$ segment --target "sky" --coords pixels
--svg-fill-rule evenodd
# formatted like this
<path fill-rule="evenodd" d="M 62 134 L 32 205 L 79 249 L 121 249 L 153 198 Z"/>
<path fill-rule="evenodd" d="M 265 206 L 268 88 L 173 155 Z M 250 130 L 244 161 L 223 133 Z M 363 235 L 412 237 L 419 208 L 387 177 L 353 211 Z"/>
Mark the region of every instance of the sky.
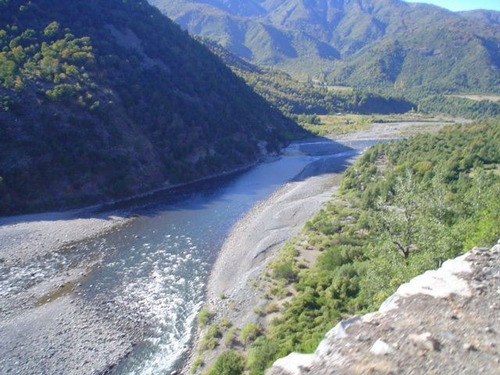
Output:
<path fill-rule="evenodd" d="M 500 11 L 500 0 L 405 0 L 408 2 L 415 2 L 433 4 L 454 11 L 459 11 L 477 9 L 484 9 L 495 10 Z"/>

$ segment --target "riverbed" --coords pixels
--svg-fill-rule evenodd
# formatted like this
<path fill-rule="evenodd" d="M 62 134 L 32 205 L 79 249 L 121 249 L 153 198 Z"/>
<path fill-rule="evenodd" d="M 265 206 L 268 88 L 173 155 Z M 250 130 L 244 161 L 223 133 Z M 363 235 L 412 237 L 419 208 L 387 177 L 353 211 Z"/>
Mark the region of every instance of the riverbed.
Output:
<path fill-rule="evenodd" d="M 214 283 L 222 289 L 245 282 L 240 276 L 248 273 L 259 259 L 288 238 L 331 194 L 332 183 L 327 186 L 322 183 L 346 168 L 354 157 L 375 141 L 369 139 L 359 140 L 352 137 L 339 143 L 325 137 L 291 144 L 279 158 L 259 164 L 246 171 L 114 205 L 68 212 L 5 218 L 0 220 L 0 337 L 0 367 L 4 373 L 21 374 L 148 374 L 167 373 L 182 368 L 192 341 L 195 317 L 205 299 L 206 286 L 211 272 L 222 279 Z M 234 243 L 235 231 L 253 236 L 273 232 L 273 237 L 263 236 L 259 241 L 260 247 L 244 249 L 249 244 Z M 283 198 L 281 211 L 266 211 L 268 200 Z M 260 215 L 253 223 L 262 223 L 264 229 L 244 226 L 250 216 Z M 222 248 L 225 255 L 212 268 Z M 229 257 L 227 247 L 234 247 L 233 258 Z M 293 217 L 293 225 L 280 225 Z M 252 257 L 246 260 L 242 252 Z"/>

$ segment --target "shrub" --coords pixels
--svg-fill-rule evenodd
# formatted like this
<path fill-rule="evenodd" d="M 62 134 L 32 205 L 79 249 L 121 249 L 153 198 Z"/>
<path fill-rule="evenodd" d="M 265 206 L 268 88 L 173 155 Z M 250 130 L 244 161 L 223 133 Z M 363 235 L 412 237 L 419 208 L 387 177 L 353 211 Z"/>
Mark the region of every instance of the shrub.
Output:
<path fill-rule="evenodd" d="M 223 318 L 220 322 L 219 325 L 220 328 L 224 330 L 226 330 L 232 326 L 232 325 L 231 321 L 227 318 Z"/>
<path fill-rule="evenodd" d="M 297 274 L 296 270 L 294 268 L 292 263 L 288 262 L 284 262 L 275 265 L 273 271 L 273 277 L 277 279 L 283 279 L 287 281 L 288 282 L 292 282 L 296 280 Z"/>
<path fill-rule="evenodd" d="M 245 357 L 241 354 L 234 351 L 226 351 L 218 357 L 214 365 L 207 373 L 207 375 L 240 375 L 243 373 L 245 366 Z"/>
<path fill-rule="evenodd" d="M 265 313 L 266 315 L 269 314 L 276 312 L 277 312 L 280 310 L 279 305 L 275 302 L 270 302 L 272 303 L 267 304 L 265 308 Z"/>
<path fill-rule="evenodd" d="M 202 358 L 201 357 L 197 357 L 193 363 L 191 367 L 190 372 L 191 374 L 195 374 L 198 370 L 200 367 L 204 365 L 204 362 Z"/>
<path fill-rule="evenodd" d="M 224 345 L 229 348 L 232 347 L 237 344 L 236 328 L 234 327 L 233 327 L 229 329 L 224 337 L 223 342 L 224 340 Z"/>
<path fill-rule="evenodd" d="M 210 309 L 204 308 L 202 309 L 201 309 L 197 316 L 197 321 L 199 326 L 202 327 L 206 326 L 212 319 L 214 315 L 214 313 L 209 310 Z"/>
<path fill-rule="evenodd" d="M 220 331 L 217 325 L 211 325 L 207 327 L 207 330 L 202 340 L 201 341 L 200 346 L 201 350 L 213 350 L 219 343 L 219 339 L 221 335 Z"/>
<path fill-rule="evenodd" d="M 262 374 L 266 368 L 270 366 L 275 359 L 278 349 L 277 344 L 263 337 L 259 337 L 250 348 L 248 357 L 247 362 L 247 366 L 251 375 L 256 374 Z"/>
<path fill-rule="evenodd" d="M 261 328 L 258 324 L 254 323 L 247 323 L 242 329 L 240 333 L 240 338 L 242 342 L 246 344 L 254 340 L 261 332 Z"/>

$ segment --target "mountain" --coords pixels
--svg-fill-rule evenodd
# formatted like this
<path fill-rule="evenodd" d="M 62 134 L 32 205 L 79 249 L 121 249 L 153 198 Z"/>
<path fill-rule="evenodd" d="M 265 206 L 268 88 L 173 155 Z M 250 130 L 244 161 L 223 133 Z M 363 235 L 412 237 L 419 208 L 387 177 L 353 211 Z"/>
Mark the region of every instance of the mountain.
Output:
<path fill-rule="evenodd" d="M 409 3 L 399 0 L 247 0 L 178 0 L 174 2 L 165 0 L 149 0 L 191 33 L 213 39 L 239 56 L 260 64 L 277 67 L 299 78 L 314 77 L 320 80 L 358 87 L 382 89 L 400 93 L 499 92 L 500 88 L 500 24 L 493 22 L 485 22 L 473 13 L 456 13 L 431 5 Z M 494 13 L 490 19 L 496 20 Z"/>
<path fill-rule="evenodd" d="M 460 13 L 463 17 L 488 24 L 496 24 L 496 25 L 500 24 L 500 11 L 489 10 L 485 10 L 479 9 L 480 10 L 465 11 Z"/>
<path fill-rule="evenodd" d="M 117 0 L 55 1 L 0 0 L 0 214 L 72 206 L 125 197 L 177 183 L 186 182 L 241 167 L 258 160 L 263 153 L 277 151 L 298 127 L 277 110 L 272 108 L 205 47 L 195 41 L 152 6 L 140 0 Z"/>
<path fill-rule="evenodd" d="M 302 114 L 333 114 L 341 112 L 351 112 L 365 114 L 379 113 L 383 114 L 392 113 L 406 113 L 417 105 L 400 98 L 386 97 L 376 94 L 341 88 L 318 86 L 310 82 L 301 82 L 295 79 L 288 74 L 276 69 L 257 66 L 235 55 L 216 43 L 208 39 L 202 39 L 202 42 L 239 76 L 258 93 L 268 101 L 285 113 L 292 116 Z"/>

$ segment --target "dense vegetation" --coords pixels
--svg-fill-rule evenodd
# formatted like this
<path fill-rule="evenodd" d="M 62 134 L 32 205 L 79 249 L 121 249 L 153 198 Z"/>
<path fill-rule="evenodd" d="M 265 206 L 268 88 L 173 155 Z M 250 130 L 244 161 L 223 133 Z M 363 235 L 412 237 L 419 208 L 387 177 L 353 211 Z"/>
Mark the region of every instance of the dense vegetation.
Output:
<path fill-rule="evenodd" d="M 250 374 L 260 374 L 275 360 L 293 351 L 312 352 L 326 332 L 339 320 L 350 315 L 374 310 L 401 284 L 425 270 L 438 267 L 442 262 L 475 246 L 491 245 L 500 234 L 500 124 L 497 120 L 483 123 L 448 127 L 436 134 L 416 136 L 407 140 L 377 145 L 368 150 L 344 175 L 341 192 L 307 224 L 301 237 L 287 244 L 273 263 L 270 275 L 269 298 L 281 300 L 287 293 L 295 295 L 285 306 L 280 317 L 273 321 L 265 334 L 257 338 L 250 347 L 246 364 Z M 309 268 L 304 265 L 301 252 L 320 251 L 316 263 Z"/>
<path fill-rule="evenodd" d="M 433 6 L 422 4 L 410 4 L 400 0 L 337 0 L 315 1 L 291 0 L 284 2 L 272 0 L 179 0 L 175 1 L 151 0 L 151 2 L 192 33 L 213 39 L 237 55 L 257 63 L 279 68 L 305 81 L 308 76 L 321 81 L 371 90 L 377 89 L 405 95 L 411 92 L 422 96 L 438 93 L 465 92 L 499 92 L 500 86 L 500 26 L 497 12 L 455 13 Z"/>
<path fill-rule="evenodd" d="M 304 120 L 318 115 L 354 113 L 359 114 L 384 114 L 403 113 L 413 110 L 427 114 L 445 114 L 455 117 L 462 117 L 470 119 L 482 119 L 500 116 L 500 103 L 489 100 L 474 100 L 462 97 L 455 97 L 448 95 L 423 95 L 412 92 L 400 93 L 401 97 L 391 97 L 391 90 L 383 90 L 378 94 L 342 86 L 334 86 L 316 85 L 311 82 L 302 82 L 298 81 L 286 73 L 277 69 L 257 66 L 236 56 L 220 45 L 206 38 L 200 38 L 201 42 L 206 45 L 217 55 L 239 76 L 260 95 L 279 109 L 285 114 L 297 121 L 302 125 L 313 123 Z M 409 96 L 410 100 L 402 99 Z"/>
<path fill-rule="evenodd" d="M 479 101 L 466 98 L 440 95 L 432 95 L 418 101 L 418 110 L 428 113 L 437 113 L 448 114 L 452 116 L 473 119 L 485 119 L 500 116 L 500 103 L 487 100 L 483 100 Z"/>
<path fill-rule="evenodd" d="M 456 97 L 442 94 L 436 95 L 423 95 L 410 92 L 400 93 L 401 97 L 391 97 L 391 90 L 383 90 L 378 94 L 367 92 L 363 90 L 340 86 L 332 86 L 316 85 L 311 82 L 300 82 L 289 75 L 277 69 L 257 66 L 242 59 L 233 54 L 218 44 L 206 38 L 199 38 L 206 45 L 217 55 L 239 76 L 259 94 L 285 114 L 296 120 L 302 125 L 312 123 L 303 120 L 312 116 L 342 113 L 375 114 L 403 113 L 413 110 L 428 114 L 445 114 L 455 117 L 462 117 L 472 119 L 483 119 L 500 116 L 500 103 L 489 100 L 474 100 L 463 97 Z M 406 101 L 403 96 L 410 97 Z"/>
<path fill-rule="evenodd" d="M 353 90 L 349 88 L 336 88 L 321 86 L 316 86 L 311 82 L 299 82 L 286 73 L 276 69 L 256 66 L 236 56 L 216 43 L 202 37 L 202 42 L 221 58 L 236 74 L 244 79 L 247 84 L 268 101 L 287 115 L 295 117 L 299 115 L 347 113 L 372 114 L 376 113 L 383 114 L 407 112 L 417 106 L 406 100 L 366 92 L 359 90 Z"/>
<path fill-rule="evenodd" d="M 167 184 L 187 181 L 239 167 L 256 160 L 264 150 L 277 151 L 296 126 L 258 96 L 226 67 L 207 49 L 193 39 L 146 2 L 134 0 L 47 1 L 1 0 L 0 8 L 0 213 L 5 213 L 81 204 L 138 193 Z"/>

